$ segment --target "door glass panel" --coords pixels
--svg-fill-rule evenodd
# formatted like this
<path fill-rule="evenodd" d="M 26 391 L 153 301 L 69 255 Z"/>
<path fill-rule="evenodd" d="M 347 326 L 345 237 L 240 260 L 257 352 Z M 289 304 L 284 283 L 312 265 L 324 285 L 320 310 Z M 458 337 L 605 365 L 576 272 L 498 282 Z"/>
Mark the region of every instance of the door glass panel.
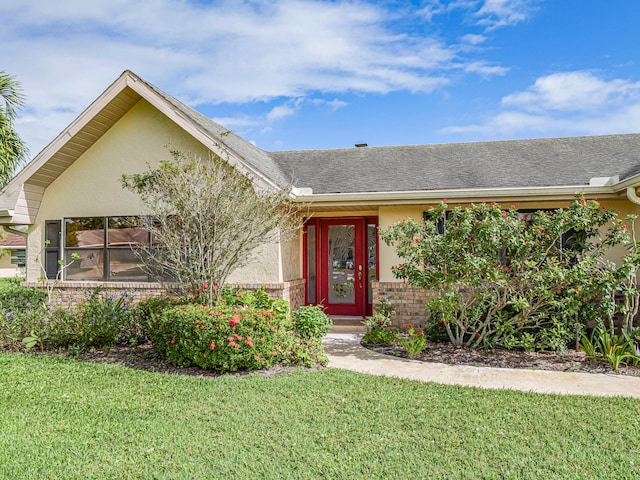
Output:
<path fill-rule="evenodd" d="M 372 304 L 372 282 L 377 280 L 377 271 L 376 267 L 377 263 L 376 249 L 377 239 L 377 226 L 374 224 L 367 224 L 367 246 L 368 258 L 367 262 L 368 266 L 368 277 L 369 282 L 368 295 L 368 304 Z"/>
<path fill-rule="evenodd" d="M 328 267 L 329 303 L 342 304 L 355 304 L 354 277 L 355 272 L 354 251 L 355 227 L 352 225 L 335 225 L 328 228 Z"/>
<path fill-rule="evenodd" d="M 316 228 L 313 224 L 307 227 L 307 281 L 307 295 L 308 303 L 316 303 Z"/>

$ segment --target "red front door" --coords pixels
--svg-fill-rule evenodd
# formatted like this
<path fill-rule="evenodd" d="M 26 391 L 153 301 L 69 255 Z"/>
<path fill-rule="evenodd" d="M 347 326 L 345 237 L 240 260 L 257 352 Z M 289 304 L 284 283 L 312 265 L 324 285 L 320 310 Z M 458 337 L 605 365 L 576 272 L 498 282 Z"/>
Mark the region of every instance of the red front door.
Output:
<path fill-rule="evenodd" d="M 361 219 L 320 219 L 320 230 L 319 301 L 326 307 L 325 312 L 331 315 L 343 315 L 364 316 L 366 308 L 366 261 L 364 239 L 365 241 L 365 220 Z"/>
<path fill-rule="evenodd" d="M 310 218 L 305 225 L 304 259 L 304 273 L 306 281 L 306 304 L 323 304 L 326 314 L 363 317 L 371 314 L 371 282 L 376 280 L 378 268 L 377 261 L 377 217 L 352 217 L 348 218 Z"/>

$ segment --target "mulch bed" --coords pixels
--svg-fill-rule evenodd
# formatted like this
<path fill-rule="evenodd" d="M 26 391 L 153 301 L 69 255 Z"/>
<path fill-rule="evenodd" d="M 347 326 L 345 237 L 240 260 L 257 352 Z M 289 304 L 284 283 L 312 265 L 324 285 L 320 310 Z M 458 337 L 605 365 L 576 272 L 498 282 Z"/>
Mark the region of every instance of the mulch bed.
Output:
<path fill-rule="evenodd" d="M 602 373 L 606 374 L 640 376 L 640 367 L 622 365 L 618 370 L 614 370 L 609 364 L 602 361 L 595 361 L 587 359 L 583 351 L 570 350 L 564 353 L 550 352 L 529 352 L 498 349 L 492 352 L 487 352 L 457 346 L 447 343 L 435 343 L 429 342 L 425 351 L 413 359 L 428 362 L 435 362 L 453 365 L 465 365 L 485 367 L 513 368 L 592 373 Z M 362 345 L 367 348 L 383 354 L 405 358 L 409 358 L 404 348 L 398 345 L 384 344 L 372 344 L 363 342 Z"/>
<path fill-rule="evenodd" d="M 76 358 L 81 361 L 96 363 L 106 363 L 119 365 L 134 369 L 162 373 L 184 375 L 207 378 L 219 377 L 225 375 L 243 376 L 253 374 L 269 377 L 289 373 L 300 370 L 309 371 L 321 370 L 325 368 L 321 366 L 306 368 L 287 366 L 278 364 L 268 369 L 223 373 L 206 370 L 196 367 L 179 367 L 172 365 L 164 358 L 156 353 L 150 343 L 133 347 L 115 346 L 106 351 L 94 349 L 79 354 Z M 41 355 L 52 355 L 52 352 L 45 352 Z M 66 356 L 66 353 L 59 353 L 60 356 Z"/>
<path fill-rule="evenodd" d="M 589 360 L 582 351 L 570 350 L 564 353 L 548 352 L 534 352 L 514 351 L 498 349 L 492 352 L 487 352 L 457 346 L 447 343 L 438 343 L 428 342 L 427 350 L 413 360 L 442 363 L 452 365 L 465 365 L 485 367 L 513 368 L 622 375 L 627 375 L 640 377 L 640 366 L 621 366 L 617 371 L 605 362 Z M 221 373 L 204 370 L 197 367 L 177 367 L 172 365 L 165 359 L 157 354 L 149 344 L 134 347 L 116 346 L 107 351 L 93 349 L 78 355 L 77 359 L 85 362 L 118 364 L 129 368 L 154 372 L 213 378 L 221 376 Z M 364 347 L 383 354 L 405 358 L 410 358 L 402 346 L 392 344 L 373 344 L 362 342 Z M 276 365 L 269 369 L 257 370 L 249 372 L 232 372 L 231 375 L 239 376 L 253 374 L 269 377 L 292 372 L 302 368 L 280 365 Z M 324 369 L 326 367 L 319 366 L 302 370 L 315 371 Z M 42 355 L 51 355 L 56 353 L 46 352 Z"/>

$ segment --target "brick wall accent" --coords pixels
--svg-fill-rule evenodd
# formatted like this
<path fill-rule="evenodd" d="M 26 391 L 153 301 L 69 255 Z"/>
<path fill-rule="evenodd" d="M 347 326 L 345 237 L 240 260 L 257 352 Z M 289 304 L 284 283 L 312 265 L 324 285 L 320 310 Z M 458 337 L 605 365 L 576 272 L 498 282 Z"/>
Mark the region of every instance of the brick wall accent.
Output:
<path fill-rule="evenodd" d="M 235 284 L 234 286 L 241 288 L 244 290 L 256 290 L 260 288 L 264 288 L 267 294 L 272 298 L 276 298 L 285 300 L 289 302 L 292 311 L 295 310 L 304 304 L 305 296 L 305 279 L 297 279 L 292 281 L 272 283 L 257 283 Z"/>
<path fill-rule="evenodd" d="M 429 316 L 425 309 L 426 302 L 431 299 L 432 295 L 428 290 L 410 285 L 405 285 L 401 282 L 372 282 L 373 306 L 382 300 L 389 300 L 396 311 L 392 318 L 393 325 L 402 326 L 408 323 L 421 327 L 425 326 Z M 621 315 L 614 316 L 614 325 L 619 328 L 622 320 Z M 634 325 L 640 327 L 640 312 L 635 316 Z M 586 325 L 589 328 L 594 328 L 595 324 L 593 321 Z M 623 299 L 620 295 L 616 300 L 620 303 L 623 303 Z"/>
<path fill-rule="evenodd" d="M 431 298 L 431 294 L 425 289 L 409 285 L 405 285 L 401 282 L 372 282 L 373 304 L 374 306 L 382 300 L 389 300 L 396 311 L 392 318 L 392 324 L 399 326 L 410 323 L 416 326 L 424 326 L 428 318 L 428 314 L 425 309 L 426 302 Z"/>
<path fill-rule="evenodd" d="M 146 299 L 170 293 L 176 293 L 176 285 L 163 285 L 158 283 L 144 282 L 97 282 L 93 281 L 79 282 L 64 281 L 57 284 L 53 292 L 52 301 L 65 307 L 72 308 L 86 298 L 86 293 L 98 288 L 115 294 L 134 293 L 131 297 L 132 303 L 137 303 Z M 256 290 L 263 287 L 271 298 L 275 298 L 287 300 L 293 310 L 304 304 L 305 290 L 305 279 L 298 279 L 293 281 L 274 283 L 250 283 L 233 285 L 246 290 Z M 43 287 L 42 282 L 22 282 L 21 286 L 30 287 Z"/>

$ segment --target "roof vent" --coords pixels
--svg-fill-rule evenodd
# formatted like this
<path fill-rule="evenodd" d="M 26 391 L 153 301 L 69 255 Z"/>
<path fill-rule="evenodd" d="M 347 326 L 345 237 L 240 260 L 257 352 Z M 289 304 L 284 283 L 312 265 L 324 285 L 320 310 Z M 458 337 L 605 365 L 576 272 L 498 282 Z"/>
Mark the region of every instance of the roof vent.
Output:
<path fill-rule="evenodd" d="M 616 176 L 606 177 L 595 177 L 591 178 L 589 182 L 589 186 L 604 186 L 613 185 L 619 182 L 619 175 L 614 175 Z"/>
<path fill-rule="evenodd" d="M 354 147 L 361 148 L 366 147 L 369 145 L 366 143 L 358 143 L 354 145 L 356 146 Z"/>

